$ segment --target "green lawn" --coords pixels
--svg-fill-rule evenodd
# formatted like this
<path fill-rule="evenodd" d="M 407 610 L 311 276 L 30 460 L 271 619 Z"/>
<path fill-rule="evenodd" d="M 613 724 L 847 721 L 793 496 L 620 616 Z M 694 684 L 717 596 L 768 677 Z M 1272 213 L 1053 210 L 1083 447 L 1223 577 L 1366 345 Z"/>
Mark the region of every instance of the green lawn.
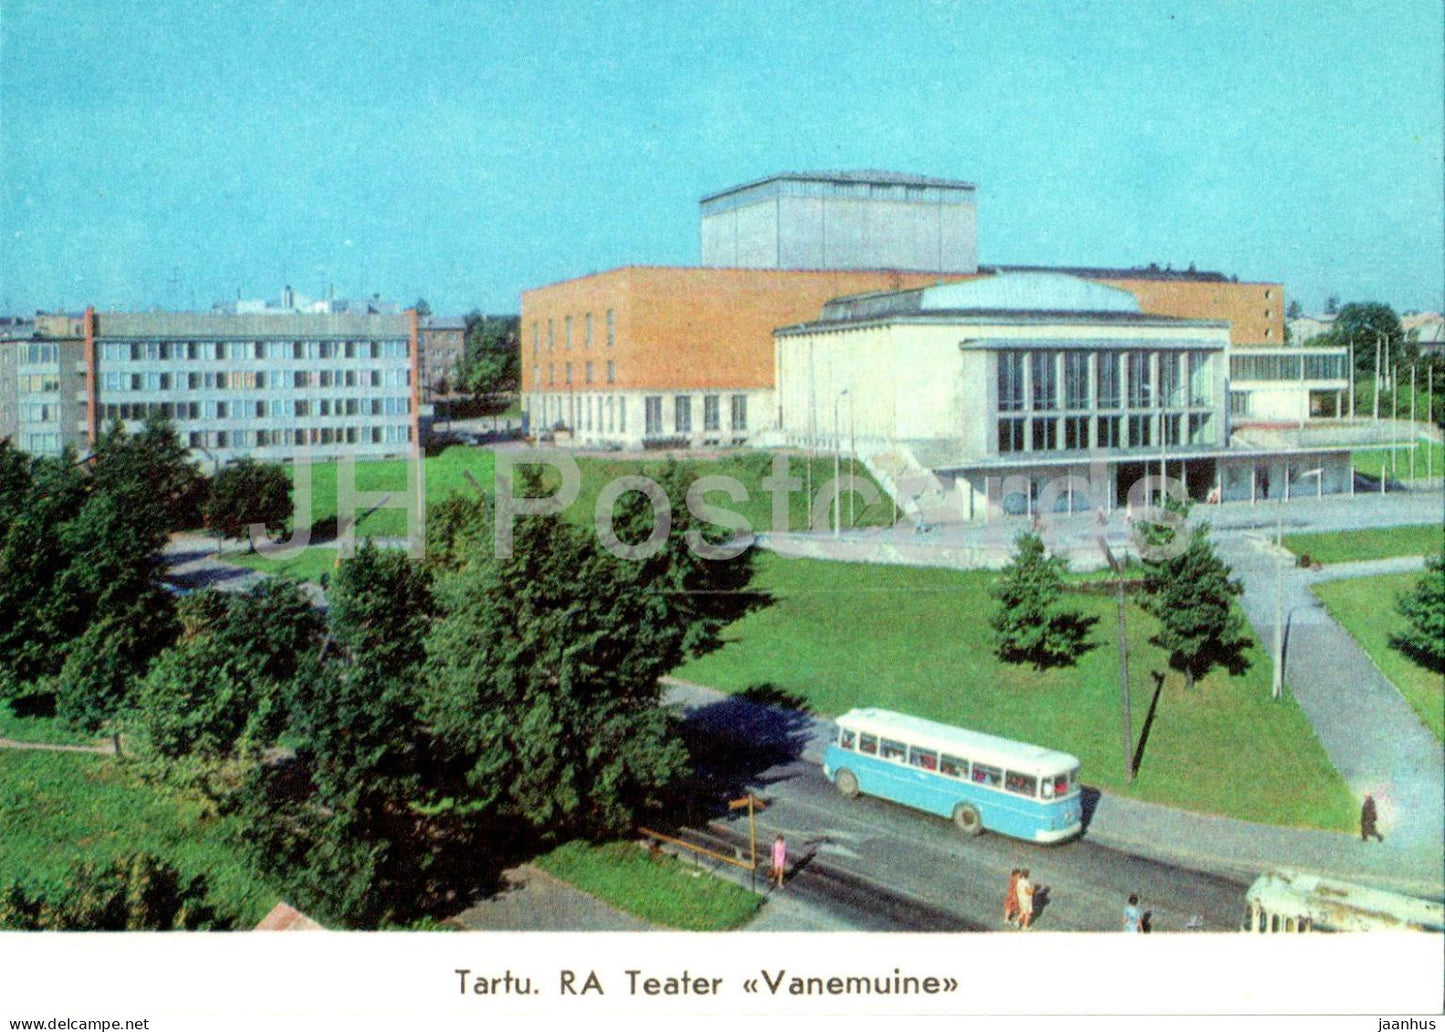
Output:
<path fill-rule="evenodd" d="M 1399 481 L 1425 478 L 1427 474 L 1439 478 L 1445 470 L 1445 448 L 1437 444 L 1429 450 L 1422 441 L 1416 450 L 1413 478 L 1411 471 L 1409 451 L 1403 449 L 1393 452 L 1388 449 L 1354 451 L 1353 456 L 1355 471 L 1378 480 L 1383 464 L 1387 464 L 1389 479 Z"/>
<path fill-rule="evenodd" d="M 772 453 L 734 452 L 715 458 L 679 459 L 680 467 L 697 476 L 729 477 L 741 484 L 747 496 L 739 503 L 720 490 L 709 491 L 704 500 L 742 516 L 754 531 L 763 532 L 771 529 L 773 497 L 761 484 L 772 471 Z M 491 450 L 457 446 L 425 460 L 425 493 L 429 506 L 455 493 L 476 494 L 478 486 L 487 493 L 494 491 L 494 454 Z M 620 476 L 656 476 L 666 466 L 664 460 L 642 456 L 607 459 L 583 456 L 577 459 L 581 479 L 578 497 L 566 511 L 567 517 L 580 524 L 592 522 L 598 497 L 607 484 Z M 333 549 L 311 547 L 297 558 L 280 562 L 246 552 L 244 546 L 233 544 L 223 558 L 238 565 L 313 581 L 334 567 L 337 555 Z M 356 490 L 370 493 L 393 492 L 399 500 L 408 486 L 405 460 L 378 460 L 356 463 Z M 310 520 L 329 536 L 331 523 L 337 515 L 337 465 L 319 464 L 312 467 Z M 893 505 L 860 463 L 853 466 L 852 474 L 878 491 L 881 502 L 869 506 L 861 494 L 855 498 L 854 521 L 858 526 L 884 526 L 893 522 Z M 400 537 L 406 533 L 406 514 L 398 509 L 379 509 L 357 519 L 356 536 Z M 800 531 L 808 526 L 809 514 L 806 500 L 807 460 L 805 456 L 790 456 L 787 469 L 804 486 L 788 495 L 789 528 Z M 816 457 L 813 464 L 813 495 L 833 478 L 833 460 Z M 840 507 L 845 525 L 849 517 L 846 494 Z M 844 479 L 850 474 L 848 462 L 839 467 Z M 546 470 L 548 483 L 556 482 L 556 473 Z"/>
<path fill-rule="evenodd" d="M 1318 584 L 1312 589 L 1330 612 L 1354 637 L 1407 700 L 1425 725 L 1439 738 L 1445 739 L 1445 678 L 1421 666 L 1390 645 L 1390 635 L 1402 629 L 1404 621 L 1395 608 L 1396 597 L 1413 587 L 1420 575 L 1411 573 L 1343 580 Z"/>
<path fill-rule="evenodd" d="M 1187 694 L 1178 675 L 1167 678 L 1137 778 L 1125 788 L 1120 750 L 1119 690 L 1115 603 L 1108 596 L 1069 595 L 1070 604 L 1100 619 L 1091 636 L 1096 645 L 1075 667 L 1042 672 L 1001 663 L 993 656 L 987 620 L 993 604 L 986 591 L 995 574 L 784 559 L 765 553 L 759 557 L 759 587 L 773 595 L 773 604 L 746 616 L 728 630 L 725 646 L 676 670 L 680 678 L 735 692 L 764 687 L 802 696 L 818 714 L 836 715 L 856 705 L 891 708 L 1072 752 L 1081 758 L 1085 783 L 1149 801 L 1262 822 L 1348 830 L 1358 809 L 1294 701 L 1270 702 L 1269 662 L 1256 645 L 1250 652 L 1250 668 L 1237 678 L 1216 670 Z M 1164 669 L 1163 654 L 1147 642 L 1155 623 L 1132 603 L 1128 610 L 1133 730 L 1141 735 L 1155 689 L 1150 670 Z"/>
<path fill-rule="evenodd" d="M 233 552 L 227 552 L 221 558 L 228 563 L 245 567 L 269 574 L 288 577 L 303 581 L 320 583 L 322 576 L 333 573 L 339 559 L 339 550 L 332 546 L 311 546 L 294 558 L 278 560 L 259 554 L 249 554 L 240 548 Z"/>
<path fill-rule="evenodd" d="M 1364 529 L 1356 531 L 1293 534 L 1283 537 L 1283 545 L 1296 555 L 1307 555 L 1321 563 L 1331 563 L 1438 554 L 1445 542 L 1445 527 L 1439 524 Z"/>
<path fill-rule="evenodd" d="M 51 744 L 84 745 L 102 744 L 109 739 L 79 734 L 70 728 L 58 717 L 17 716 L 11 701 L 0 700 L 0 737 L 22 742 Z"/>
<path fill-rule="evenodd" d="M 760 896 L 664 854 L 647 853 L 631 842 L 619 842 L 596 846 L 573 841 L 535 860 L 541 868 L 621 910 L 653 925 L 687 931 L 723 931 L 738 928 L 752 918 L 760 905 Z"/>
<path fill-rule="evenodd" d="M 0 751 L 0 886 L 16 880 L 39 885 L 63 885 L 71 864 L 86 859 L 104 860 L 121 852 L 147 851 L 171 861 L 186 875 L 205 875 L 214 906 L 241 928 L 254 926 L 280 897 L 251 873 L 237 856 L 224 819 L 202 817 L 195 806 L 139 783 L 126 765 L 108 757 L 81 754 L 12 750 Z"/>

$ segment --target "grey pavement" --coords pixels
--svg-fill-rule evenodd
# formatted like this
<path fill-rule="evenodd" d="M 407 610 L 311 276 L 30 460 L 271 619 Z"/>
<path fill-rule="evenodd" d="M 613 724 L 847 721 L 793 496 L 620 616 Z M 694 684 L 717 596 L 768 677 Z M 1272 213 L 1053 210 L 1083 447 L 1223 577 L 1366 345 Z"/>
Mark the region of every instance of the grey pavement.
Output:
<path fill-rule="evenodd" d="M 645 922 L 623 913 L 533 865 L 524 865 L 504 873 L 504 887 L 492 896 L 476 904 L 450 920 L 449 924 L 468 930 L 494 931 L 645 931 L 651 927 Z"/>
<path fill-rule="evenodd" d="M 1334 620 L 1309 588 L 1318 580 L 1419 568 L 1420 561 L 1388 561 L 1350 564 L 1317 573 L 1297 568 L 1288 553 L 1276 548 L 1269 536 L 1225 535 L 1218 542 L 1218 551 L 1244 585 L 1242 608 L 1266 650 L 1274 650 L 1277 597 L 1283 610 L 1284 684 L 1308 718 L 1328 757 L 1358 798 L 1370 791 L 1378 802 L 1387 849 L 1394 851 L 1429 845 L 1439 857 L 1445 837 L 1445 751 L 1350 633 Z"/>

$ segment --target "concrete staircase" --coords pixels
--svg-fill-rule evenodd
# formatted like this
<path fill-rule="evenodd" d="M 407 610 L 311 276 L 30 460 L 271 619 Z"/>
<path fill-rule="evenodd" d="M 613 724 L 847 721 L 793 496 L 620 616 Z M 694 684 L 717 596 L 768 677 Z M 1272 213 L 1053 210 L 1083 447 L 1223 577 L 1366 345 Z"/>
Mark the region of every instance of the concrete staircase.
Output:
<path fill-rule="evenodd" d="M 860 442 L 859 460 L 884 490 L 893 497 L 901 512 L 914 522 L 916 528 L 921 531 L 939 524 L 959 522 L 961 517 L 957 500 L 950 488 L 922 464 L 907 445 L 894 442 L 881 442 L 875 449 Z"/>

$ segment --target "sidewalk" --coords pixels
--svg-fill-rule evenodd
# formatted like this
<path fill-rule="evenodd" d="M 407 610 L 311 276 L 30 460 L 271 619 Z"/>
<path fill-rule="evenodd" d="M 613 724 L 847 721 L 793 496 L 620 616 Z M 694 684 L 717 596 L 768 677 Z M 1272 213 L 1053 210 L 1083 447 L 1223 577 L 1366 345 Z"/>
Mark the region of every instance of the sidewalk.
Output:
<path fill-rule="evenodd" d="M 1445 834 L 1445 750 L 1348 631 L 1335 621 L 1309 589 L 1317 581 L 1421 569 L 1423 560 L 1406 558 L 1346 564 L 1313 572 L 1295 567 L 1291 557 L 1281 555 L 1267 535 L 1222 537 L 1218 552 L 1245 586 L 1241 607 L 1264 648 L 1273 655 L 1277 597 L 1283 613 L 1285 686 L 1304 711 L 1329 758 L 1359 800 L 1368 791 L 1376 797 L 1390 850 L 1431 849 L 1438 876 Z"/>
<path fill-rule="evenodd" d="M 1251 878 L 1273 867 L 1287 867 L 1437 899 L 1445 895 L 1444 848 L 1438 836 L 1432 844 L 1383 823 L 1386 843 L 1362 843 L 1353 834 L 1279 827 L 1186 811 L 1101 792 L 1085 834 L 1092 841 L 1138 855 L 1214 873 Z M 798 735 L 797 714 L 785 716 L 769 707 L 734 698 L 728 709 L 730 729 L 748 736 Z M 687 713 L 702 710 L 726 696 L 712 688 L 667 678 L 668 700 Z M 831 721 L 814 717 L 802 721 L 806 736 L 802 758 L 818 764 L 834 730 Z"/>

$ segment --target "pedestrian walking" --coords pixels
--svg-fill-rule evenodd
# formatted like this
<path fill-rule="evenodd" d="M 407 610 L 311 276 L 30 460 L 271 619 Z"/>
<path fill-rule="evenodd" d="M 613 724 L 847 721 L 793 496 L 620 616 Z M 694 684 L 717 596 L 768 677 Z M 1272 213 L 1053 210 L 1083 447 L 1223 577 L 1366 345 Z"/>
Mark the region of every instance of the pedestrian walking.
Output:
<path fill-rule="evenodd" d="M 787 848 L 784 836 L 780 833 L 776 838 L 772 848 L 771 861 L 772 859 L 771 879 L 778 889 L 782 887 L 786 868 L 787 854 Z"/>
<path fill-rule="evenodd" d="M 1019 901 L 1017 888 L 1020 875 L 1020 869 L 1014 867 L 1011 871 L 1004 903 L 1004 921 L 1011 926 L 1016 924 L 1019 911 Z"/>
<path fill-rule="evenodd" d="M 1030 879 L 1030 873 L 1028 869 L 1021 869 L 1016 889 L 1018 898 L 1019 926 L 1021 930 L 1028 930 L 1032 925 L 1035 888 Z"/>
<path fill-rule="evenodd" d="M 1131 894 L 1123 912 L 1123 931 L 1127 933 L 1138 933 L 1142 931 L 1143 912 L 1140 908 L 1138 894 Z"/>
<path fill-rule="evenodd" d="M 1372 795 L 1367 793 L 1364 798 L 1361 811 L 1360 822 L 1361 841 L 1368 841 L 1372 836 L 1378 841 L 1383 841 L 1383 837 L 1379 832 L 1377 827 L 1378 817 L 1377 807 Z"/>

